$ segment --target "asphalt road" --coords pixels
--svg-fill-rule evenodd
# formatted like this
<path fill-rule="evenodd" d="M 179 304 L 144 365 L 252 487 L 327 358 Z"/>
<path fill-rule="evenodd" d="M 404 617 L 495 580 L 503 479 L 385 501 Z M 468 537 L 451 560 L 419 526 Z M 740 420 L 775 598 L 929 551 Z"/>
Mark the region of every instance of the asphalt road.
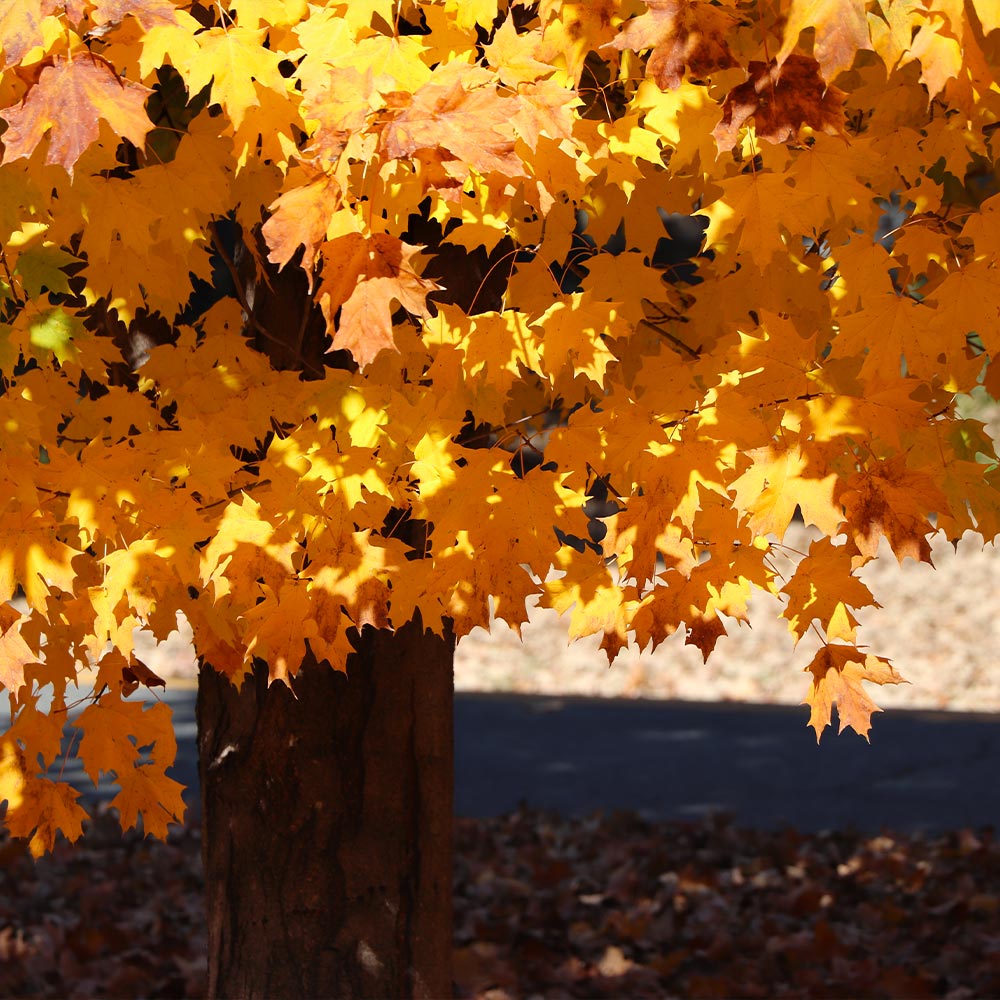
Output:
<path fill-rule="evenodd" d="M 456 814 L 481 818 L 514 809 L 521 803 L 575 815 L 626 808 L 652 819 L 691 819 L 715 812 L 731 812 L 739 825 L 769 829 L 789 823 L 803 830 L 843 829 L 939 832 L 943 830 L 996 824 L 1000 808 L 1000 716 L 891 710 L 874 718 L 871 746 L 850 731 L 839 737 L 829 728 L 818 747 L 804 707 L 463 694 L 456 695 Z M 171 687 L 164 697 L 174 708 L 179 750 L 173 777 L 189 785 L 188 803 L 197 811 L 197 767 L 194 714 L 195 689 Z M 84 788 L 93 786 L 72 761 L 63 774 Z"/>

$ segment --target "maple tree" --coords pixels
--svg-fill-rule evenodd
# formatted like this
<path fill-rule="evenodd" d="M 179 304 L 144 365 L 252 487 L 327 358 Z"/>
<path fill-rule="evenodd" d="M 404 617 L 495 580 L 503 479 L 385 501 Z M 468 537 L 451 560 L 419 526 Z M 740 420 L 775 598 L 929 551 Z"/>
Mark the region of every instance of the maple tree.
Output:
<path fill-rule="evenodd" d="M 519 629 L 530 598 L 569 614 L 570 636 L 598 634 L 610 660 L 630 641 L 655 646 L 680 629 L 707 657 L 730 622 L 748 622 L 755 588 L 780 594 L 792 633 L 819 635 L 806 696 L 817 738 L 832 718 L 867 735 L 874 706 L 862 682 L 898 683 L 895 668 L 859 643 L 855 610 L 875 602 L 855 574 L 884 544 L 898 557 L 930 561 L 929 535 L 1000 532 L 994 448 L 981 422 L 961 416 L 956 400 L 979 385 L 996 396 L 1000 301 L 995 154 L 1000 16 L 989 0 L 540 0 L 367 0 L 361 3 L 6 0 L 0 4 L 0 230 L 0 447 L 4 457 L 0 552 L 0 676 L 14 708 L 0 763 L 7 827 L 39 852 L 82 831 L 79 791 L 45 772 L 60 757 L 63 720 L 82 672 L 100 693 L 76 720 L 79 754 L 90 777 L 113 774 L 122 822 L 161 836 L 184 813 L 179 786 L 165 774 L 176 750 L 166 706 L 128 701 L 138 685 L 160 682 L 133 654 L 136 628 L 163 639 L 185 615 L 201 662 L 237 684 L 261 662 L 270 681 L 290 682 L 309 657 L 342 671 L 365 632 L 392 633 L 415 621 L 449 642 L 496 617 Z M 787 579 L 773 561 L 796 510 L 822 534 Z M 693 215 L 705 232 L 694 255 L 669 235 L 668 219 Z M 903 223 L 887 233 L 882 218 L 894 206 Z M 596 496 L 614 510 L 591 517 Z"/>

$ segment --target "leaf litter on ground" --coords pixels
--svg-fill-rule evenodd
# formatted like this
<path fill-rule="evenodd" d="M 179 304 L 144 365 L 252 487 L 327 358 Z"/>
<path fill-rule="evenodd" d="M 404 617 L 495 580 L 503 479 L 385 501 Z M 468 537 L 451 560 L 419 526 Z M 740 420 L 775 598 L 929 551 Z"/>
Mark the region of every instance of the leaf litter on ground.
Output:
<path fill-rule="evenodd" d="M 933 839 L 889 833 L 761 831 L 738 828 L 722 817 L 687 823 L 654 823 L 624 812 L 573 819 L 522 809 L 494 819 L 456 819 L 454 904 L 456 996 L 492 1000 L 538 997 L 944 997 L 957 1000 L 1000 996 L 1000 850 L 990 829 L 956 831 Z M 121 832 L 112 814 L 100 813 L 77 846 L 59 843 L 54 853 L 34 863 L 21 842 L 0 838 L 0 995 L 11 997 L 203 997 L 206 981 L 200 830 L 196 825 L 175 830 L 164 843 Z"/>

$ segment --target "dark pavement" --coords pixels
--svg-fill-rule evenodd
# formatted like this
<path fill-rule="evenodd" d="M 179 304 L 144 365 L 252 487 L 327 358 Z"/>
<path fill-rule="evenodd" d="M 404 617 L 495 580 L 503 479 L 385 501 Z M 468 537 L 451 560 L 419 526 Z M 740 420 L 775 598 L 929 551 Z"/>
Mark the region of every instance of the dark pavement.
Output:
<path fill-rule="evenodd" d="M 871 745 L 849 730 L 839 737 L 829 728 L 818 746 L 805 707 L 467 695 L 456 699 L 456 811 L 461 815 L 486 816 L 512 808 L 519 800 L 571 814 L 621 807 L 633 809 L 650 819 L 691 819 L 715 812 L 732 813 L 738 825 L 768 829 L 788 823 L 804 830 L 836 829 L 930 831 L 995 824 L 1000 813 L 1000 717 L 892 710 L 874 717 Z"/>
<path fill-rule="evenodd" d="M 836 828 L 933 832 L 995 824 L 1000 810 L 1000 716 L 892 709 L 873 718 L 871 746 L 850 730 L 838 737 L 831 727 L 818 747 L 804 707 L 690 703 L 474 694 L 456 695 L 456 814 L 481 818 L 511 810 L 523 803 L 572 815 L 626 808 L 652 819 L 691 819 L 715 812 L 732 813 L 737 824 L 765 829 L 790 824 L 807 831 Z M 189 786 L 188 800 L 197 810 L 194 706 L 196 690 L 170 685 L 164 697 L 174 708 L 179 750 L 173 776 Z M 78 765 L 69 764 L 63 774 L 84 788 L 90 785 Z"/>

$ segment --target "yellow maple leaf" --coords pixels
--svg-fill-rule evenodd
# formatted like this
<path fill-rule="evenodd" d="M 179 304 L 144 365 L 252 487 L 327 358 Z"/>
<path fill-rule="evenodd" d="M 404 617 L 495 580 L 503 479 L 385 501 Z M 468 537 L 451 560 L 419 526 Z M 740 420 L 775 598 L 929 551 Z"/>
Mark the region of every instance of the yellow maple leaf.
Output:
<path fill-rule="evenodd" d="M 536 31 L 518 33 L 514 17 L 509 15 L 494 32 L 490 43 L 483 47 L 485 56 L 489 64 L 497 69 L 500 79 L 508 86 L 517 86 L 523 83 L 532 82 L 550 75 L 555 71 L 553 66 L 536 58 L 541 40 L 540 34 Z"/>
<path fill-rule="evenodd" d="M 427 82 L 414 93 L 384 127 L 383 140 L 387 155 L 392 158 L 407 157 L 420 150 L 444 150 L 461 165 L 464 175 L 472 167 L 485 175 L 494 170 L 508 177 L 523 176 L 526 170 L 516 152 L 511 122 L 512 115 L 522 107 L 517 97 L 504 97 L 498 89 L 492 73 L 483 67 L 471 67 L 456 59 L 438 68 Z"/>
<path fill-rule="evenodd" d="M 268 30 L 238 26 L 234 27 L 213 27 L 197 33 L 198 52 L 176 67 L 193 95 L 211 83 L 211 102 L 221 105 L 235 128 L 239 128 L 248 109 L 261 105 L 256 86 L 281 93 L 286 93 L 287 84 L 279 68 L 282 56 L 263 45 Z"/>
<path fill-rule="evenodd" d="M 597 634 L 602 635 L 602 645 L 610 661 L 627 645 L 630 621 L 640 601 L 635 586 L 622 586 L 615 582 L 605 567 L 599 565 L 582 572 L 576 569 L 564 578 L 550 579 L 543 584 L 542 606 L 554 608 L 559 614 L 570 613 L 569 634 L 571 639 Z"/>
<path fill-rule="evenodd" d="M 920 82 L 927 87 L 929 99 L 933 100 L 951 80 L 958 78 L 963 72 L 965 65 L 963 43 L 970 41 L 963 37 L 965 20 L 964 11 L 952 3 L 937 3 L 937 9 L 911 8 L 913 20 L 911 24 L 914 29 L 906 52 L 901 60 L 901 65 L 915 61 L 921 66 Z M 910 5 L 898 4 L 905 9 Z"/>
<path fill-rule="evenodd" d="M 108 609 L 116 609 L 124 598 L 128 607 L 143 617 L 147 617 L 157 601 L 153 581 L 160 576 L 157 564 L 171 559 L 173 551 L 154 538 L 145 538 L 134 542 L 126 548 L 111 551 L 101 560 L 105 570 L 102 580 L 103 602 Z"/>
<path fill-rule="evenodd" d="M 256 28 L 266 26 L 277 27 L 294 26 L 306 18 L 308 11 L 307 0 L 242 0 L 238 13 L 240 23 L 246 27 Z"/>
<path fill-rule="evenodd" d="M 445 9 L 455 17 L 458 25 L 466 29 L 471 29 L 478 25 L 489 27 L 496 18 L 498 10 L 498 0 L 445 0 Z"/>
<path fill-rule="evenodd" d="M 677 169 L 695 162 L 711 162 L 717 156 L 717 147 L 712 132 L 720 121 L 721 109 L 711 98 L 709 88 L 684 80 L 677 88 L 664 92 L 651 80 L 645 80 L 639 87 L 634 103 L 637 109 L 645 110 L 643 124 L 645 129 L 658 133 L 671 152 L 671 168 Z"/>
<path fill-rule="evenodd" d="M 125 249 L 129 242 L 140 245 L 150 242 L 153 227 L 158 224 L 160 215 L 156 205 L 149 202 L 148 193 L 142 193 L 141 183 L 120 178 L 86 177 L 75 188 L 75 195 L 79 202 L 79 210 L 87 223 L 83 237 L 82 248 L 89 260 L 111 266 L 118 257 L 126 256 Z M 105 288 L 121 293 L 127 291 L 110 280 Z"/>
<path fill-rule="evenodd" d="M 565 65 L 565 75 L 573 86 L 579 84 L 588 53 L 597 51 L 613 40 L 621 23 L 623 0 L 545 0 L 539 11 L 543 26 L 543 43 L 539 56 L 554 65 Z"/>
<path fill-rule="evenodd" d="M 844 514 L 834 498 L 837 476 L 833 473 L 809 475 L 811 463 L 809 454 L 797 445 L 779 450 L 770 446 L 750 452 L 752 466 L 730 485 L 739 508 L 750 514 L 749 525 L 758 534 L 775 534 L 779 539 L 783 538 L 797 506 L 801 509 L 805 521 L 816 525 L 827 535 L 836 535 Z"/>
<path fill-rule="evenodd" d="M 279 587 L 282 575 L 293 570 L 292 557 L 298 547 L 296 541 L 261 515 L 261 505 L 244 493 L 239 503 L 234 501 L 227 504 L 212 539 L 202 552 L 200 572 L 204 585 L 214 584 L 216 601 L 230 593 L 234 588 L 245 587 L 255 588 L 258 578 Z"/>

